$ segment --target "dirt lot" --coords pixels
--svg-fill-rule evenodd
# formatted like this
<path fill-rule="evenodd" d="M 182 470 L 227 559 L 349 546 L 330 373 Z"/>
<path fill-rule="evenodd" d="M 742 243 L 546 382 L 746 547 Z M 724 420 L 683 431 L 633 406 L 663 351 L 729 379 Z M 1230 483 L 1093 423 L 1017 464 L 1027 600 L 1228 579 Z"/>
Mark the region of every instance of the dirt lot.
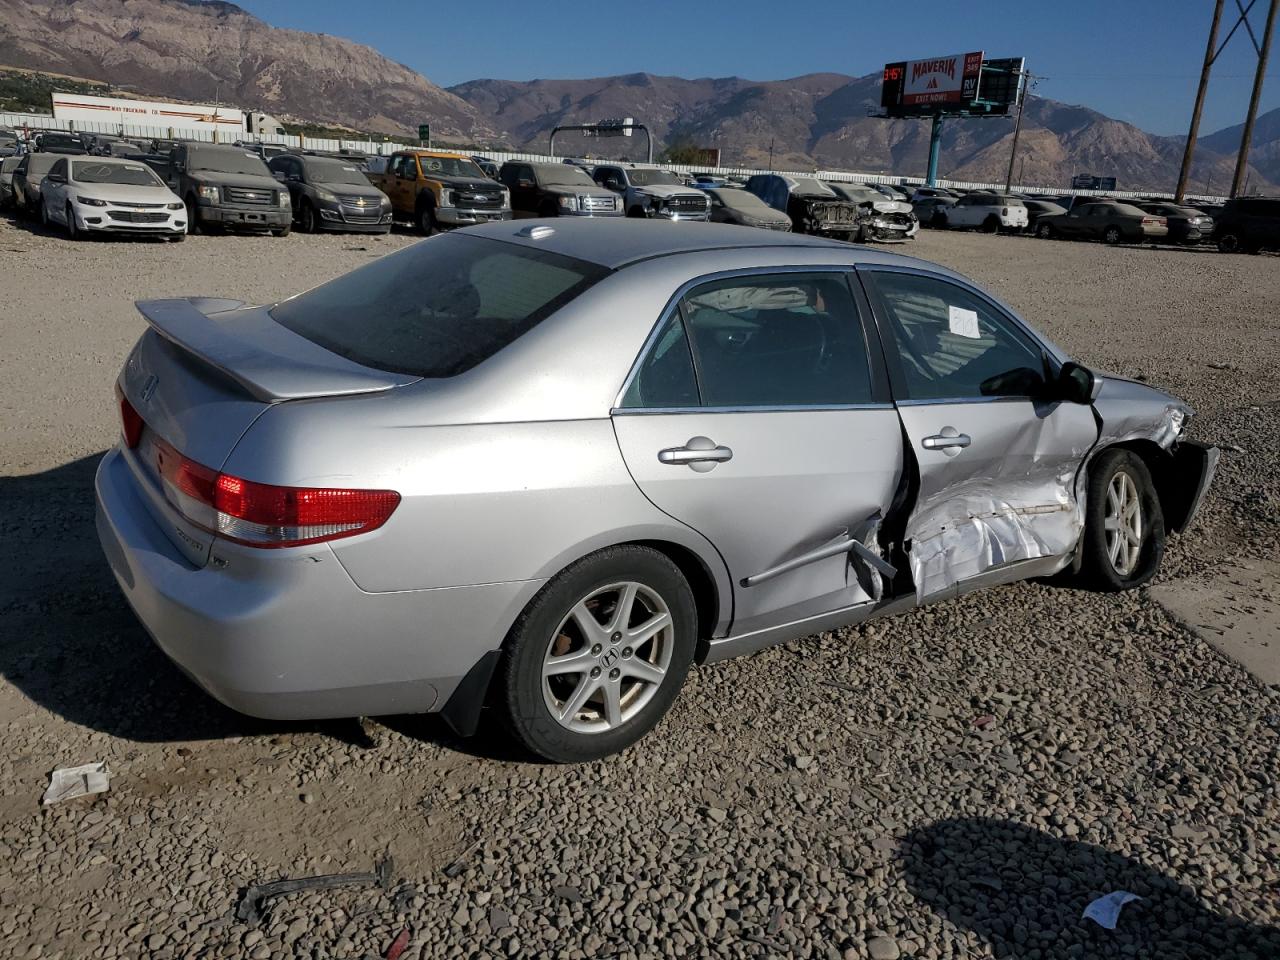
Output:
<path fill-rule="evenodd" d="M 404 926 L 413 933 L 406 957 L 518 956 L 999 957 L 1280 957 L 1280 690 L 1264 685 L 1173 616 L 1146 591 L 1113 597 L 1026 583 L 695 671 L 671 716 L 625 756 L 577 768 L 532 764 L 491 735 L 460 743 L 435 719 L 409 717 L 287 726 L 246 719 L 215 705 L 154 649 L 121 599 L 97 551 L 92 519 L 91 473 L 118 431 L 110 384 L 143 324 L 131 305 L 139 297 L 201 294 L 264 301 L 298 290 L 412 241 L 413 237 L 192 238 L 184 244 L 72 243 L 0 221 L 0 544 L 0 957 L 381 957 Z M 926 232 L 909 252 L 962 269 L 1006 299 L 1083 361 L 1167 387 L 1199 409 L 1192 434 L 1226 447 L 1217 483 L 1196 528 L 1170 544 L 1160 589 L 1189 583 L 1214 598 L 1188 617 L 1208 636 L 1276 610 L 1280 475 L 1275 439 L 1280 397 L 1280 259 Z M 253 881 L 368 868 L 388 850 L 396 861 L 391 888 L 313 892 L 276 901 L 260 925 L 234 919 L 239 892 Z M 114 772 L 109 794 L 41 809 L 50 769 L 104 759 Z M 1080 918 L 1090 899 L 1118 889 L 1140 894 L 1111 932 Z"/>

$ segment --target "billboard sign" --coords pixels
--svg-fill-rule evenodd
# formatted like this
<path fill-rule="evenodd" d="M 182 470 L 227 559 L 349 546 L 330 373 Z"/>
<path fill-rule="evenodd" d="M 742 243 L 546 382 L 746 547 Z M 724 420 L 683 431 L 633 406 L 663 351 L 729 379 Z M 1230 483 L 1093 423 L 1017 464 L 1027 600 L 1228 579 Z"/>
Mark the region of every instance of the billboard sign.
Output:
<path fill-rule="evenodd" d="M 1110 191 L 1115 191 L 1117 181 L 1115 177 L 1099 177 L 1087 174 L 1079 174 L 1072 177 L 1071 188 L 1077 190 L 1084 189 Z"/>
<path fill-rule="evenodd" d="M 968 103 L 976 99 L 983 58 L 982 51 L 921 60 L 906 61 L 902 86 L 901 103 L 906 106 Z"/>
<path fill-rule="evenodd" d="M 620 136 L 631 137 L 633 132 L 632 127 L 635 121 L 631 116 L 622 118 L 608 118 L 591 125 L 586 129 L 582 130 L 583 135 L 589 137 L 615 137 Z"/>
<path fill-rule="evenodd" d="M 53 92 L 51 96 L 54 119 L 76 123 L 123 124 L 216 131 L 231 134 L 245 133 L 245 116 L 237 107 L 140 100 Z"/>

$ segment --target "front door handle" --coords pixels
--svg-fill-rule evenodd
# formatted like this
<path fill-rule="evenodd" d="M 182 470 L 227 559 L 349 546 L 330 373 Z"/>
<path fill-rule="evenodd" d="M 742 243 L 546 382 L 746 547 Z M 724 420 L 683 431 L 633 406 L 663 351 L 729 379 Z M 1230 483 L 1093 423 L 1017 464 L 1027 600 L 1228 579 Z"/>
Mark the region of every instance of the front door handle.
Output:
<path fill-rule="evenodd" d="M 944 428 L 943 432 L 923 438 L 921 442 L 923 448 L 930 450 L 944 450 L 968 447 L 971 443 L 971 438 L 966 434 L 956 432 L 953 428 Z"/>
<path fill-rule="evenodd" d="M 658 462 L 673 465 L 687 465 L 698 472 L 705 472 L 713 468 L 717 463 L 729 461 L 733 456 L 733 451 L 729 447 L 718 445 L 707 437 L 698 436 L 690 439 L 684 446 L 663 449 L 658 452 Z"/>

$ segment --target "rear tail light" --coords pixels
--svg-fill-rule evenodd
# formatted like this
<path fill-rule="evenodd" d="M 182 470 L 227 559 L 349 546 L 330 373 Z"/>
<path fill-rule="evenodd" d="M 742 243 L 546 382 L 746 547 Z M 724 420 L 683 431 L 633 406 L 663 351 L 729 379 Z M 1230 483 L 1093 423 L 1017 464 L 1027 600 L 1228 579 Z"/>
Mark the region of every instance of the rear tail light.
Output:
<path fill-rule="evenodd" d="M 1167 226 L 1167 219 L 1162 217 L 1144 217 L 1141 222 L 1145 225 L 1154 225 Z"/>
<path fill-rule="evenodd" d="M 288 487 L 259 483 L 213 470 L 184 456 L 162 439 L 154 437 L 155 460 L 167 500 L 191 522 L 219 536 L 244 545 L 263 548 L 292 547 L 339 539 L 375 530 L 388 520 L 401 500 L 396 491 L 334 488 Z"/>
<path fill-rule="evenodd" d="M 136 448 L 140 440 L 143 428 L 143 421 L 128 399 L 118 383 L 115 388 L 120 411 L 123 437 L 127 448 L 132 449 Z"/>
<path fill-rule="evenodd" d="M 1001 209 L 1001 217 L 1009 217 L 1009 211 L 1007 207 Z"/>

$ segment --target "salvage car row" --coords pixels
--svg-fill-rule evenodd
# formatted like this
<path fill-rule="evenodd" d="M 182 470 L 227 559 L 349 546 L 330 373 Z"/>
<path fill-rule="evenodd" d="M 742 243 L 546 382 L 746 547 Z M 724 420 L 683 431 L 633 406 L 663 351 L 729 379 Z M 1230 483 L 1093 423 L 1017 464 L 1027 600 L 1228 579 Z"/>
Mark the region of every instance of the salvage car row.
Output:
<path fill-rule="evenodd" d="M 692 178 L 661 168 L 623 163 L 509 161 L 501 166 L 486 158 L 435 150 L 401 150 L 388 157 L 289 150 L 264 144 L 219 145 L 188 141 L 137 142 L 97 137 L 88 144 L 69 134 L 44 133 L 35 151 L 0 161 L 0 205 L 13 204 L 18 214 L 60 227 L 71 237 L 104 232 L 155 234 L 177 241 L 199 230 L 256 230 L 283 237 L 293 230 L 385 233 L 403 221 L 428 234 L 449 228 L 522 217 L 620 217 L 710 221 L 859 242 L 897 242 L 912 239 L 920 226 L 1033 234 L 1041 238 L 1097 240 L 1107 243 L 1215 243 L 1222 252 L 1250 252 L 1280 247 L 1280 198 L 1239 197 L 1213 212 L 1156 198 L 1135 199 L 1086 196 L 1038 196 L 982 190 L 962 192 L 940 187 L 919 187 L 911 195 L 892 185 L 824 181 L 814 177 L 762 174 L 735 181 L 705 173 Z"/>

